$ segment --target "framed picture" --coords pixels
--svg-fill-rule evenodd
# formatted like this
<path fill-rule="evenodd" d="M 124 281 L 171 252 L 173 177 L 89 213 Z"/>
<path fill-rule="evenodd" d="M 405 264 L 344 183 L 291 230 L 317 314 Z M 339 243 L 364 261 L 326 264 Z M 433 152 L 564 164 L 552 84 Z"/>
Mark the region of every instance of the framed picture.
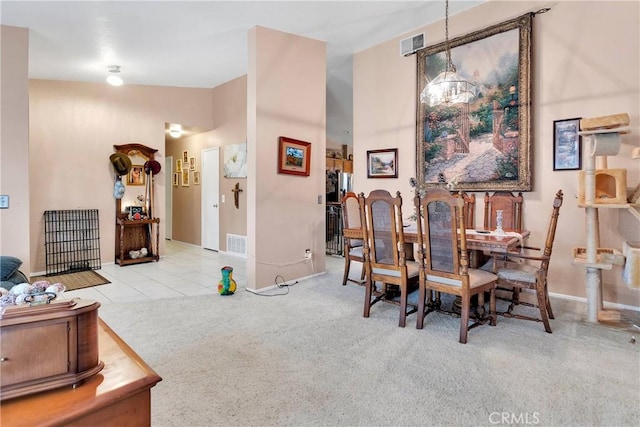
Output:
<path fill-rule="evenodd" d="M 580 125 L 580 118 L 557 120 L 553 122 L 553 170 L 577 170 L 581 169 L 581 136 L 579 135 Z"/>
<path fill-rule="evenodd" d="M 179 173 L 173 173 L 173 186 L 178 186 L 179 177 Z"/>
<path fill-rule="evenodd" d="M 398 178 L 397 159 L 397 149 L 391 149 L 371 150 L 367 151 L 367 178 Z"/>
<path fill-rule="evenodd" d="M 189 187 L 190 185 L 190 179 L 189 170 L 186 168 L 184 168 L 182 172 L 182 187 Z"/>
<path fill-rule="evenodd" d="M 176 171 L 179 173 L 181 173 L 183 168 L 183 164 L 182 159 L 177 159 L 176 162 Z"/>
<path fill-rule="evenodd" d="M 199 185 L 200 183 L 200 172 L 198 171 L 194 171 L 193 174 L 193 181 L 194 185 Z"/>
<path fill-rule="evenodd" d="M 310 172 L 311 143 L 280 136 L 279 139 L 278 162 L 278 173 L 305 176 L 309 176 Z"/>
<path fill-rule="evenodd" d="M 418 51 L 417 94 L 416 182 L 427 188 L 439 187 L 448 182 L 457 182 L 455 190 L 482 191 L 530 191 L 532 187 L 531 166 L 531 84 L 532 54 L 531 39 L 533 14 L 527 14 L 505 22 L 449 40 L 451 63 L 447 62 L 446 41 Z"/>
<path fill-rule="evenodd" d="M 188 152 L 186 149 L 184 152 L 183 150 L 183 156 L 182 161 L 184 165 L 187 165 L 189 161 L 189 157 Z"/>
<path fill-rule="evenodd" d="M 128 174 L 127 181 L 127 185 L 136 186 L 144 186 L 146 181 L 145 182 L 146 177 L 143 165 L 132 165 L 132 166 Z"/>
<path fill-rule="evenodd" d="M 189 168 L 191 171 L 195 171 L 196 169 L 196 161 L 195 157 L 190 157 L 189 160 Z"/>

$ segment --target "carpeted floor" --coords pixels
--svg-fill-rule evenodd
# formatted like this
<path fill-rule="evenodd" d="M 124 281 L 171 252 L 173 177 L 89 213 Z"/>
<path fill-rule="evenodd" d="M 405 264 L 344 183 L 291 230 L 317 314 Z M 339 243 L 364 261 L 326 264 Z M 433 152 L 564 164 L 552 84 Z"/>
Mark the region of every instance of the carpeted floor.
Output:
<path fill-rule="evenodd" d="M 545 333 L 541 324 L 499 317 L 497 327 L 483 326 L 470 331 L 468 345 L 458 344 L 459 318 L 437 313 L 427 316 L 423 330 L 415 329 L 415 313 L 407 318 L 407 328 L 398 328 L 398 307 L 381 303 L 373 306 L 370 318 L 362 318 L 363 288 L 355 285 L 342 286 L 339 271 L 300 282 L 285 297 L 265 298 L 239 289 L 235 295 L 191 297 L 103 305 L 99 314 L 163 379 L 152 391 L 152 418 L 154 426 L 482 426 L 501 424 L 533 424 L 544 426 L 640 426 L 640 345 L 633 343 L 634 327 L 623 329 L 583 322 L 586 310 L 583 303 L 553 299 L 556 320 L 552 320 L 553 334 Z M 634 313 L 634 323 L 638 324 L 638 313 Z"/>
<path fill-rule="evenodd" d="M 95 286 L 110 283 L 110 281 L 106 279 L 96 272 L 91 270 L 72 273 L 48 276 L 37 276 L 30 279 L 32 283 L 43 280 L 47 281 L 52 284 L 55 283 L 61 283 L 66 286 L 66 291 L 70 291 Z"/>

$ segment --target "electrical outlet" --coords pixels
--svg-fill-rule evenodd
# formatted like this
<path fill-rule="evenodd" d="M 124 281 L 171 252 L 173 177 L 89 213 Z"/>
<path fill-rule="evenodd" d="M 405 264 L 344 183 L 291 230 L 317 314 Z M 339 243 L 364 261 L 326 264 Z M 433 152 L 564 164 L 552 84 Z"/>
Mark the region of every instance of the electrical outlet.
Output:
<path fill-rule="evenodd" d="M 307 259 L 311 259 L 312 255 L 312 253 L 310 249 L 306 249 L 305 252 L 304 258 Z"/>

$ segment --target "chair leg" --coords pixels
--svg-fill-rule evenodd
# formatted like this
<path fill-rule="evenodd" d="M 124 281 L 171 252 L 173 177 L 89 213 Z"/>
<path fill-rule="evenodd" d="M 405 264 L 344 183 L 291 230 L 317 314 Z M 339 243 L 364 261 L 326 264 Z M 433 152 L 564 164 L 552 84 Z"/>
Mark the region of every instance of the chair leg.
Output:
<path fill-rule="evenodd" d="M 365 278 L 365 272 L 366 274 L 364 265 L 363 263 L 362 267 L 360 279 L 362 282 Z"/>
<path fill-rule="evenodd" d="M 490 325 L 492 326 L 496 326 L 497 322 L 496 303 L 496 289 L 494 286 L 490 291 Z"/>
<path fill-rule="evenodd" d="M 400 308 L 399 327 L 405 327 L 406 323 L 406 319 L 407 297 L 407 289 L 406 285 L 400 285 Z"/>
<path fill-rule="evenodd" d="M 425 314 L 425 310 L 426 288 L 421 283 L 419 286 L 419 298 L 418 305 L 417 318 L 416 329 L 423 329 L 424 320 Z"/>
<path fill-rule="evenodd" d="M 345 263 L 343 280 L 342 285 L 345 286 L 347 282 L 350 269 L 351 260 L 350 259 L 348 255 L 349 254 L 345 254 Z"/>
<path fill-rule="evenodd" d="M 374 287 L 375 283 L 368 279 L 365 284 L 366 285 L 365 296 L 365 301 L 364 308 L 363 317 L 367 318 L 369 317 L 371 304 L 372 288 Z"/>
<path fill-rule="evenodd" d="M 544 290 L 546 305 L 547 312 L 550 319 L 555 319 L 551 306 L 550 301 L 548 290 L 548 285 L 546 281 L 546 279 L 544 285 Z"/>
<path fill-rule="evenodd" d="M 470 298 L 468 294 L 461 296 L 462 300 L 461 310 L 460 333 L 460 337 L 459 342 L 465 344 L 466 344 L 467 340 L 468 328 L 469 317 L 470 303 Z"/>
<path fill-rule="evenodd" d="M 537 274 L 536 287 L 536 294 L 537 298 L 538 306 L 543 324 L 547 333 L 552 333 L 547 311 L 547 304 L 544 289 L 544 279 L 541 274 Z"/>

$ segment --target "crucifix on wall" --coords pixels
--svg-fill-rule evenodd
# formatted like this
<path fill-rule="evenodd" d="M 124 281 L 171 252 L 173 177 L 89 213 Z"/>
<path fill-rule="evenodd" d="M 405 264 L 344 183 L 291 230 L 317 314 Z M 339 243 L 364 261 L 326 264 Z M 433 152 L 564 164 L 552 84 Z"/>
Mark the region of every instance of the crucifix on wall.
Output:
<path fill-rule="evenodd" d="M 239 183 L 236 183 L 234 188 L 231 190 L 234 194 L 234 203 L 236 208 L 239 209 L 239 193 L 243 191 L 240 187 Z"/>

